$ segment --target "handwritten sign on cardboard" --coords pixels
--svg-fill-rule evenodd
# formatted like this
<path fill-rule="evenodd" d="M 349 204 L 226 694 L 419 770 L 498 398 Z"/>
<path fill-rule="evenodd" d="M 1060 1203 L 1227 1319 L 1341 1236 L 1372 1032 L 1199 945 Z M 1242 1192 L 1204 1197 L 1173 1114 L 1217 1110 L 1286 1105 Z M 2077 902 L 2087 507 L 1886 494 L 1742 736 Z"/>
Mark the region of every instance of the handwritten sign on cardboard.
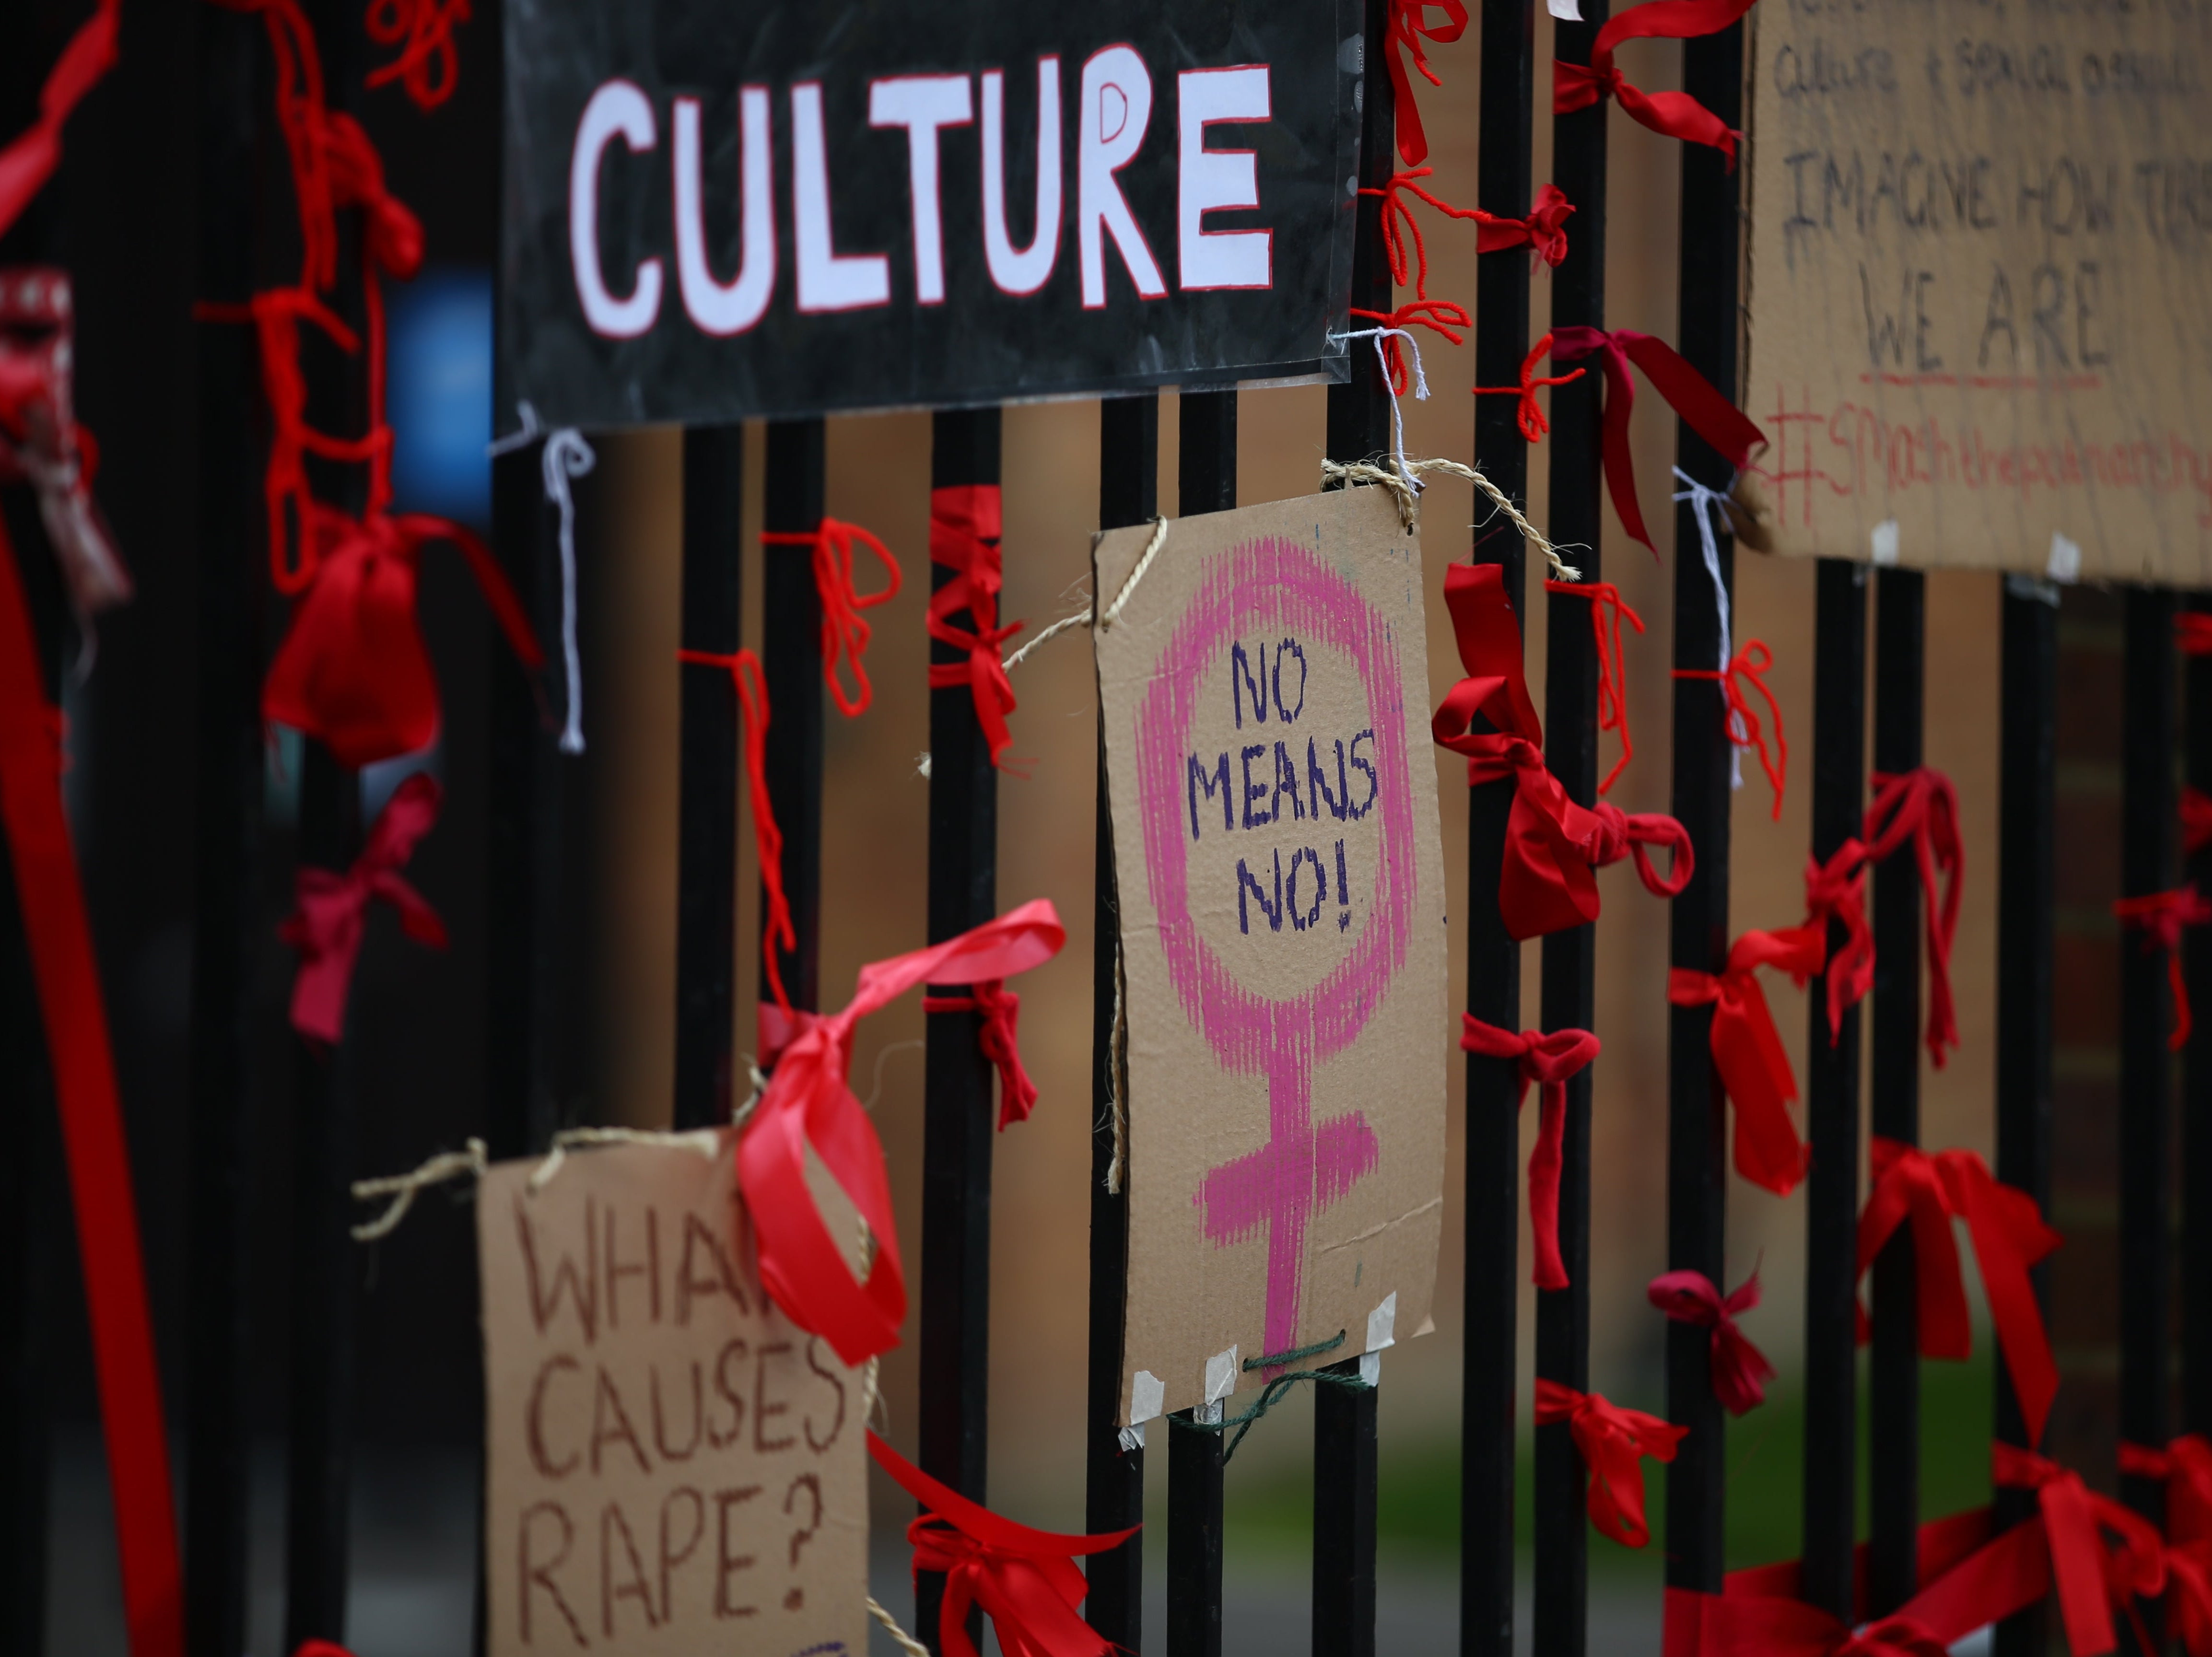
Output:
<path fill-rule="evenodd" d="M 1749 538 L 1784 552 L 2198 585 L 2212 579 L 2212 9 L 2189 0 L 1792 0 L 1753 13 L 1747 409 L 1771 442 L 1739 493 L 1756 517 Z"/>
<path fill-rule="evenodd" d="M 572 1156 L 539 1192 L 527 1187 L 536 1161 L 501 1162 L 480 1184 L 478 1216 L 488 1413 L 485 1558 L 491 1654 L 619 1650 L 629 1657 L 744 1650 L 770 1657 L 865 1652 L 867 1526 L 862 1375 L 787 1321 L 762 1293 L 726 1137 L 718 1156 L 665 1146 L 624 1145 Z"/>
<path fill-rule="evenodd" d="M 1425 727 L 1427 685 L 1419 545 L 1382 489 L 1359 489 L 1176 521 L 1116 623 L 1094 632 L 1104 719 L 1126 989 L 1129 1234 L 1121 1415 L 1124 1426 L 1222 1398 L 1268 1377 L 1243 1362 L 1342 1339 L 1302 1365 L 1358 1357 L 1427 1323 L 1442 1209 L 1447 1027 L 1443 890 L 1434 771 Z M 1152 533 L 1148 525 L 1102 535 L 1094 549 L 1096 592 L 1119 594 Z"/>

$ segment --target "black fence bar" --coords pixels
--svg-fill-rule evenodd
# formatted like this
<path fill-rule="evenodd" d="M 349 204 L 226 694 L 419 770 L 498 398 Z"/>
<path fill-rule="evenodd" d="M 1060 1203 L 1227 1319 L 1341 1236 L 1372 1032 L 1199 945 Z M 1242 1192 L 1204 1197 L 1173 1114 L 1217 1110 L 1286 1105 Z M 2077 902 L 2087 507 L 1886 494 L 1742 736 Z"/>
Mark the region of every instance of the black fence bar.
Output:
<path fill-rule="evenodd" d="M 673 1123 L 679 1131 L 726 1124 L 732 1109 L 738 709 L 730 671 L 695 661 L 680 665 L 678 927 Z M 740 644 L 743 427 L 732 424 L 688 427 L 683 433 L 681 649 L 722 656 L 734 654 Z"/>
<path fill-rule="evenodd" d="M 1861 1053 L 1860 1009 L 1851 1005 L 1832 1033 L 1826 974 L 1814 981 L 1808 998 L 1807 1120 L 1811 1153 L 1806 1184 L 1808 1259 L 1805 1296 L 1805 1410 L 1802 1597 L 1847 1621 L 1852 1620 L 1856 1432 L 1855 1318 Z M 1853 561 L 1823 558 L 1817 567 L 1812 798 L 1812 853 L 1824 865 L 1862 831 L 1866 789 L 1867 566 Z M 1832 920 L 1826 941 L 1831 962 L 1848 936 L 1843 923 Z"/>
<path fill-rule="evenodd" d="M 920 1463 L 924 1470 L 975 1501 L 986 1496 L 990 1218 L 994 1120 L 992 1067 L 978 1047 L 979 1013 L 957 1011 L 927 1015 L 919 1395 Z M 931 690 L 927 924 L 929 941 L 940 942 L 993 918 L 996 911 L 997 773 L 965 683 Z M 933 418 L 932 489 L 1000 483 L 1001 414 L 995 409 L 939 412 Z M 926 1640 L 936 1648 L 944 1576 L 926 1572 L 918 1578 L 916 1612 Z M 957 651 L 933 639 L 932 663 L 956 661 Z M 933 563 L 933 587 L 942 586 L 958 573 Z M 962 993 L 965 986 L 932 986 L 934 993 Z M 972 626 L 956 611 L 953 626 Z"/>
<path fill-rule="evenodd" d="M 2141 934 L 2130 929 L 2122 935 L 2119 1117 L 2120 1436 L 2125 1442 L 2157 1448 L 2167 1441 L 2172 1377 L 2170 1350 L 2172 1120 L 2167 1036 L 2172 1014 L 2161 955 L 2142 950 Z M 2160 892 L 2173 886 L 2177 802 L 2173 778 L 2175 737 L 2174 596 L 2161 587 L 2130 586 L 2124 591 L 2125 657 L 2122 736 L 2123 798 L 2121 889 L 2127 897 Z M 2164 1523 L 2166 1490 L 2159 1480 L 2123 1474 L 2122 1500 L 2154 1523 Z M 2158 1604 L 2137 1602 L 2154 1638 L 2160 1630 Z"/>
<path fill-rule="evenodd" d="M 818 1011 L 823 757 L 826 701 L 822 679 L 822 609 L 810 548 L 777 542 L 763 547 L 762 653 L 763 682 L 771 711 L 763 756 L 773 813 L 783 840 L 781 879 L 793 923 L 794 947 L 778 950 L 779 971 L 794 1009 Z M 770 423 L 766 432 L 763 527 L 770 535 L 807 535 L 817 529 L 825 508 L 825 423 L 819 418 Z M 760 998 L 770 999 L 765 983 Z"/>
<path fill-rule="evenodd" d="M 1696 854 L 1696 877 L 1672 907 L 1673 962 L 1717 973 L 1728 950 L 1732 762 L 1717 683 L 1677 682 L 1672 810 L 1686 829 Z M 1731 159 L 1707 144 L 1682 144 L 1678 349 L 1712 384 L 1735 396 L 1741 327 L 1739 176 Z M 1724 1567 L 1725 1417 L 1712 1389 L 1705 1331 L 1673 1320 L 1666 1327 L 1668 1417 L 1689 1429 L 1667 1477 L 1667 1583 L 1678 1588 L 1718 1593 Z M 1668 1266 L 1700 1272 L 1725 1291 L 1727 1174 L 1724 1104 L 1711 1072 L 1706 1029 L 1709 1009 L 1692 1021 L 1676 1017 L 1669 1098 Z M 1717 593 L 1701 559 L 1702 537 L 1720 526 L 1698 524 L 1699 501 L 1680 502 L 1675 519 L 1676 608 L 1675 666 L 1711 671 L 1719 658 Z M 1741 24 L 1684 43 L 1684 89 L 1733 128 L 1742 122 L 1743 29 Z M 1677 423 L 1677 465 L 1708 488 L 1724 487 L 1731 467 L 1685 423 Z M 1719 536 L 1719 569 L 1732 588 L 1733 543 Z"/>
<path fill-rule="evenodd" d="M 2181 1429 L 2212 1435 L 2212 1023 L 2194 1031 L 2184 1053 L 2181 1258 L 2197 1266 L 2184 1272 L 2180 1291 L 2182 1369 Z M 2185 778 L 2191 787 L 2212 797 L 2212 657 L 2191 655 L 2183 674 L 2185 714 Z M 2196 927 L 2185 931 L 2185 980 L 2192 1007 L 2212 1010 L 2212 929 Z M 2202 892 L 2212 892 L 2212 840 L 2187 853 L 2185 876 Z M 2212 607 L 2201 594 L 2191 604 L 2199 614 Z"/>
<path fill-rule="evenodd" d="M 1582 1657 L 1586 1638 L 1588 1527 L 1583 1463 L 1565 1422 L 1535 1428 L 1533 1648 L 1537 1657 Z M 1592 1065 L 1569 1080 L 1559 1214 L 1559 1247 L 1571 1287 L 1536 1296 L 1535 1375 L 1582 1392 L 1589 1387 L 1589 1197 Z M 1552 325 L 1604 327 L 1606 115 L 1602 106 L 1553 117 L 1553 179 L 1577 209 L 1568 253 L 1552 276 Z M 1554 593 L 1547 604 L 1547 762 L 1574 799 L 1587 805 L 1595 798 L 1595 666 L 1588 599 Z M 1599 375 L 1589 373 L 1553 392 L 1549 530 L 1554 542 L 1571 545 L 1582 582 L 1601 580 L 1601 511 Z M 1547 1029 L 1590 1027 L 1594 993 L 1594 926 L 1547 936 L 1541 954 L 1540 1024 Z M 1584 5 L 1583 23 L 1557 23 L 1553 50 L 1561 60 L 1587 62 L 1596 32 L 1608 14 L 1606 0 Z"/>
<path fill-rule="evenodd" d="M 1919 1380 L 1915 1267 L 1909 1227 L 1899 1227 L 1874 1263 L 1870 1383 L 1870 1612 L 1884 1616 L 1911 1597 L 1917 1583 Z M 1873 874 L 1871 907 L 1876 962 L 1872 1012 L 1870 1132 L 1906 1144 L 1918 1143 L 1921 1011 L 1921 897 L 1917 869 L 1911 857 L 1901 852 L 1883 862 Z M 1924 578 L 1919 571 L 1889 568 L 1876 576 L 1874 762 L 1877 773 L 1902 774 L 1922 763 Z"/>
<path fill-rule="evenodd" d="M 2000 790 L 1996 1024 L 1996 1171 L 1998 1181 L 2026 1191 L 2048 1212 L 2052 1143 L 2057 827 L 2056 809 L 2058 592 L 2055 586 L 2030 577 L 2010 574 L 2003 579 L 2001 612 Z M 2047 1644 L 2044 1605 L 2039 1604 L 1999 1624 L 1992 1637 L 1995 1657 L 2040 1657 Z M 2004 1442 L 2033 1449 L 2008 1372 L 2001 1361 L 1996 1387 L 1996 1435 Z M 2033 1517 L 2039 1508 L 2034 1492 L 2002 1488 L 1992 1492 L 1997 1523 L 2008 1527 Z M 2039 1299 L 2048 1309 L 2048 1262 L 2031 1272 Z"/>
<path fill-rule="evenodd" d="M 1143 1522 L 1144 1448 L 1124 1448 L 1115 1423 L 1121 1393 L 1122 1333 L 1127 1296 L 1127 1204 L 1126 1187 L 1115 1166 L 1116 1137 L 1113 1117 L 1118 1089 L 1116 1036 L 1119 919 L 1102 721 L 1098 731 L 1094 901 L 1092 1120 L 1089 1270 L 1089 1362 L 1085 1465 L 1085 1531 L 1094 1534 L 1127 1529 Z M 1108 530 L 1146 522 L 1156 515 L 1159 404 L 1155 393 L 1105 401 L 1101 407 L 1100 526 Z M 1105 1641 L 1133 1656 L 1141 1645 L 1142 1532 L 1117 1549 L 1090 1559 L 1085 1619 Z"/>
<path fill-rule="evenodd" d="M 1220 1657 L 1222 1647 L 1222 1593 L 1224 1504 L 1224 1436 L 1220 1432 L 1192 1429 L 1181 1412 L 1168 1423 L 1170 1448 L 1166 1648 L 1169 1657 Z M 1237 391 L 1186 392 L 1180 399 L 1178 432 L 1178 514 L 1187 516 L 1232 509 L 1237 502 Z M 1218 1419 L 1224 1406 L 1219 1401 L 1208 1407 L 1208 1414 Z M 1316 1518 L 1316 1547 L 1322 1526 Z"/>
<path fill-rule="evenodd" d="M 1518 1085 L 1513 1065 L 1471 1053 L 1466 1060 L 1465 1211 L 1461 1498 L 1461 1657 L 1511 1657 L 1514 1614 L 1518 1189 Z M 1480 15 L 1481 125 L 1477 204 L 1501 218 L 1526 216 L 1531 191 L 1534 0 L 1483 0 Z M 1467 1010 L 1483 1023 L 1509 1031 L 1521 1027 L 1521 946 L 1505 933 L 1497 897 L 1515 785 L 1508 779 L 1469 789 Z M 1516 247 L 1480 258 L 1476 281 L 1475 383 L 1513 385 L 1528 344 L 1529 260 Z M 1526 503 L 1528 455 L 1513 397 L 1488 396 L 1476 399 L 1474 461 L 1508 497 Z M 1526 617 L 1523 544 L 1511 524 L 1495 515 L 1474 533 L 1472 559 L 1503 565 L 1503 586 L 1517 615 Z"/>

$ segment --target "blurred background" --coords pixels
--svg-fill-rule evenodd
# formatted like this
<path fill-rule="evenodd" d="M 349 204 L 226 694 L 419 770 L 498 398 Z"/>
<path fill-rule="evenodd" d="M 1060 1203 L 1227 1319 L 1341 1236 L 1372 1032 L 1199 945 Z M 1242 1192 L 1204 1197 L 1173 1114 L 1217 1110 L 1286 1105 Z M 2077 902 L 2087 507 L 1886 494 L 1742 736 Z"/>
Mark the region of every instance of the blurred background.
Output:
<path fill-rule="evenodd" d="M 112 1016 L 173 1416 L 182 1407 L 194 687 L 194 5 L 126 5 L 121 62 L 72 122 L 52 196 L 76 281 L 80 407 L 105 456 L 99 490 L 140 587 L 132 606 L 102 619 L 98 666 L 70 695 L 68 786 Z M 560 1104 L 568 1120 L 665 1125 L 672 1096 L 680 440 L 672 429 L 598 437 L 599 469 L 579 484 L 586 753 L 574 765 L 560 943 Z M 1046 646 L 1015 674 L 1017 750 L 1036 767 L 1001 786 L 1002 907 L 1056 903 L 1071 932 L 1059 961 L 1024 980 L 1024 1058 L 1043 1096 L 1034 1118 L 997 1140 L 991 1390 L 993 1505 L 1033 1525 L 1081 1526 L 1095 692 L 1080 633 Z M 477 1436 L 470 1211 L 443 1197 L 362 1257 L 362 1450 L 352 1636 L 359 1657 L 468 1648 Z M 453 946 L 420 950 L 375 909 L 356 981 L 346 1062 L 360 1092 L 364 1175 L 410 1168 L 482 1128 L 484 1053 L 485 707 L 492 628 L 460 561 L 443 549 L 423 570 L 422 614 L 446 702 L 441 741 L 363 780 L 369 810 L 405 768 L 444 779 L 447 803 L 409 876 L 446 918 Z M 2053 1438 L 2069 1460 L 2109 1466 L 2117 887 L 2118 620 L 2103 594 L 2064 596 L 2058 1187 L 2052 1217 L 2070 1239 L 2054 1268 L 2063 1385 Z M 823 1000 L 836 1005 L 864 962 L 924 942 L 925 414 L 842 419 L 830 427 L 828 510 L 884 537 L 908 572 L 905 592 L 871 616 L 877 698 L 858 721 L 831 717 L 823 884 Z M 495 206 L 496 31 L 488 18 L 459 31 L 459 94 L 426 118 L 392 91 L 356 97 L 397 193 L 422 214 L 431 266 L 392 295 L 392 413 L 401 507 L 484 522 Z M 1624 1405 L 1661 1407 L 1662 1324 L 1644 1286 L 1663 1266 L 1666 912 L 1622 867 L 1601 877 L 1592 1287 L 1593 1387 Z M 1997 718 L 1997 577 L 1946 573 L 1929 580 L 1927 762 L 1951 773 L 1967 849 L 1963 918 L 1954 961 L 1963 1049 L 1923 1084 L 1924 1142 L 1990 1152 Z M 40 1111 L 9 1078 L 38 1240 L 33 1302 L 52 1334 L 34 1373 L 10 1379 L 33 1417 L 52 1422 L 49 1649 L 119 1653 L 122 1642 L 89 1363 L 58 1151 Z M 1456 1635 L 1460 1102 L 1448 1101 L 1452 1157 L 1434 1336 L 1394 1348 L 1382 1366 L 1382 1645 L 1394 1652 L 1455 1649 Z M 286 1222 L 293 1043 L 277 921 L 289 906 L 296 740 L 272 744 L 268 782 L 267 948 L 258 974 L 267 1040 L 255 1091 L 256 1421 L 264 1431 L 253 1653 L 276 1651 L 281 1580 Z M 1729 1451 L 1731 1564 L 1793 1556 L 1797 1532 L 1802 1197 L 1783 1201 L 1737 1182 L 1729 1193 L 1730 1286 L 1756 1267 L 1766 1297 L 1744 1321 L 1783 1373 L 1769 1404 L 1733 1428 Z M 1755 765 L 1735 801 L 1732 928 L 1795 923 L 1808 840 L 1812 568 L 1746 552 L 1737 561 L 1737 635 L 1772 647 L 1771 686 L 1798 743 L 1779 821 Z M 1091 402 L 1010 408 L 1005 419 L 1006 614 L 1035 627 L 1083 604 L 1096 519 L 1099 412 Z M 1304 1642 L 1310 1551 L 1310 1401 L 1278 1409 L 1231 1464 L 1227 1642 L 1233 1651 Z M 1676 325 L 1677 147 L 1613 112 L 1607 316 L 1613 324 L 1673 337 Z M 1608 510 L 1603 571 L 1648 629 L 1626 645 L 1634 759 L 1610 798 L 1629 810 L 1667 809 L 1672 570 L 1620 534 Z M 912 1259 L 918 1255 L 921 1013 L 908 999 L 863 1025 L 854 1083 L 874 1112 Z M 1981 1501 L 1992 1381 L 1985 1328 L 1968 1364 L 1927 1366 L 1926 1512 Z M 1248 392 L 1240 407 L 1245 503 L 1312 492 L 1322 456 L 1319 388 Z M 1474 31 L 1435 50 L 1430 184 L 1471 205 L 1479 139 Z M 1594 1644 L 1656 1652 L 1662 1530 L 1642 1557 L 1592 1542 Z M 1408 451 L 1466 459 L 1472 452 L 1472 351 L 1423 337 L 1433 398 L 1406 408 Z M 82 8 L 56 0 L 0 0 L 0 77 L 34 84 Z M 1429 489 L 1422 512 L 1432 601 L 1449 561 L 1466 556 L 1474 499 L 1449 480 Z M 1670 491 L 1673 424 L 1656 395 L 1639 398 L 1633 428 L 1646 513 Z M 1433 295 L 1474 295 L 1471 227 L 1425 221 Z M 879 1598 L 908 1607 L 900 1532 L 908 1508 L 887 1484 L 876 1489 Z M 1438 755 L 1451 915 L 1464 913 L 1463 773 Z M 743 858 L 739 1031 L 750 1030 L 758 935 L 749 824 Z M 884 1367 L 891 1439 L 912 1451 L 913 1345 Z M 1622 49 L 1629 77 L 1654 91 L 1679 81 L 1679 48 L 1634 41 Z M 1804 997 L 1779 982 L 1768 992 L 1802 1074 Z M 1431 613 L 1431 689 L 1457 676 L 1441 603 Z M 1175 501 L 1175 398 L 1163 399 L 1160 501 Z M 757 630 L 758 544 L 745 541 L 749 639 Z M 1546 521 L 1547 449 L 1533 457 L 1531 517 Z M 760 434 L 750 433 L 744 499 L 757 527 Z M 1529 677 L 1541 702 L 1543 628 L 1528 628 Z M 1526 1396 L 1531 1305 L 1525 1287 L 1519 1368 Z M 1539 16 L 1538 85 L 1547 83 L 1549 19 Z M 1548 124 L 1539 121 L 1535 181 L 1547 178 Z M 1534 331 L 1546 327 L 1548 290 L 1534 282 Z"/>

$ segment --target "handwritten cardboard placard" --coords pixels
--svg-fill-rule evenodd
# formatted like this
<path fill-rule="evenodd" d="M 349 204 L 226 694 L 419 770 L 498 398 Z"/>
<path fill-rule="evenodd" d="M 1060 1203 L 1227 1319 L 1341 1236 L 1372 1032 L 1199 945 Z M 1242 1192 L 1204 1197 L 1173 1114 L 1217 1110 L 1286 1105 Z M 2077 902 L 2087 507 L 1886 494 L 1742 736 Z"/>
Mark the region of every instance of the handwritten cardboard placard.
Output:
<path fill-rule="evenodd" d="M 2212 581 L 2212 9 L 2191 4 L 1790 0 L 1753 13 L 1747 408 L 1771 442 L 1739 491 L 1756 519 L 1749 538 L 1784 552 L 2191 584 Z"/>
<path fill-rule="evenodd" d="M 1129 1237 L 1121 1409 L 1123 1425 L 1218 1399 L 1268 1377 L 1243 1362 L 1344 1338 L 1300 1365 L 1357 1357 L 1426 1326 L 1441 1224 L 1447 1029 L 1443 889 L 1434 773 L 1425 728 L 1427 685 L 1419 545 L 1382 489 L 1358 489 L 1176 521 L 1115 624 L 1094 632 L 1104 719 L 1126 991 Z M 1095 592 L 1118 595 L 1152 534 L 1148 526 L 1103 534 L 1095 545 Z"/>
<path fill-rule="evenodd" d="M 488 1417 L 485 1569 L 492 1656 L 617 1649 L 629 1657 L 667 1657 L 740 1649 L 769 1657 L 865 1652 L 867 1526 L 862 1375 L 787 1322 L 763 1294 L 726 1138 L 718 1156 L 665 1146 L 624 1145 L 570 1156 L 539 1192 L 528 1189 L 535 1160 L 496 1164 L 480 1185 L 478 1214 Z"/>

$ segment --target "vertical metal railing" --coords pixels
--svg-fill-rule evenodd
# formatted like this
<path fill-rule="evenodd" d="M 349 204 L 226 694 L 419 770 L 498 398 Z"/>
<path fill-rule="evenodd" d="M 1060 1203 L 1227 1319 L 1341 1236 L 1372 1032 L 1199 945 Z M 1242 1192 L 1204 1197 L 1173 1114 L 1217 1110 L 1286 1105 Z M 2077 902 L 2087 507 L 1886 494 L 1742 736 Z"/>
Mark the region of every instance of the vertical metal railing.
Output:
<path fill-rule="evenodd" d="M 1733 771 L 1721 683 L 1685 679 L 1675 683 L 1672 812 L 1687 831 L 1695 853 L 1695 876 L 1671 907 L 1671 963 L 1718 973 L 1729 950 L 1730 801 Z M 1698 1271 L 1725 1290 L 1728 1169 L 1725 1106 L 1710 1061 L 1710 1009 L 1674 1009 L 1670 1023 L 1668 1267 Z M 1735 401 L 1741 334 L 1739 177 L 1732 158 L 1705 144 L 1682 144 L 1678 349 L 1690 365 Z M 1689 1428 L 1667 1477 L 1667 1581 L 1671 1587 L 1719 1592 L 1724 1564 L 1725 1417 L 1712 1387 L 1709 1343 L 1702 1328 L 1672 1320 L 1666 1330 L 1668 1417 Z M 1679 503 L 1675 519 L 1675 668 L 1711 671 L 1719 655 L 1719 595 L 1695 549 L 1709 528 L 1717 537 L 1718 580 L 1733 589 L 1733 539 L 1700 523 L 1705 505 L 1695 499 Z M 1744 31 L 1741 25 L 1684 42 L 1684 89 L 1732 128 L 1741 123 Z M 1732 469 L 1686 422 L 1677 425 L 1677 465 L 1708 487 L 1723 487 Z"/>
<path fill-rule="evenodd" d="M 2182 1380 L 2180 1429 L 2185 1432 L 2212 1435 L 2212 1021 L 2195 1028 L 2183 1053 L 2182 1209 L 2179 1251 L 2185 1263 L 2180 1291 Z M 2212 797 L 2212 657 L 2192 653 L 2184 671 L 2186 781 L 2191 788 Z M 2196 927 L 2185 935 L 2185 981 L 2192 1005 L 2212 1014 L 2212 929 Z M 2184 876 L 2203 893 L 2212 893 L 2212 840 L 2188 853 Z M 2210 607 L 2201 594 L 2190 605 L 2200 616 Z"/>
<path fill-rule="evenodd" d="M 795 941 L 790 949 L 778 948 L 778 969 L 794 1010 L 811 1011 L 819 1009 L 823 748 L 826 711 L 822 677 L 822 609 L 812 556 L 806 547 L 779 542 L 763 546 L 762 573 L 762 673 L 770 713 L 763 758 L 773 814 L 782 839 L 781 876 Z M 823 517 L 826 482 L 826 425 L 817 418 L 769 423 L 766 433 L 762 530 L 770 535 L 810 535 Z M 765 933 L 769 923 L 764 904 L 761 924 Z M 763 984 L 760 997 L 766 1005 L 770 994 Z"/>

